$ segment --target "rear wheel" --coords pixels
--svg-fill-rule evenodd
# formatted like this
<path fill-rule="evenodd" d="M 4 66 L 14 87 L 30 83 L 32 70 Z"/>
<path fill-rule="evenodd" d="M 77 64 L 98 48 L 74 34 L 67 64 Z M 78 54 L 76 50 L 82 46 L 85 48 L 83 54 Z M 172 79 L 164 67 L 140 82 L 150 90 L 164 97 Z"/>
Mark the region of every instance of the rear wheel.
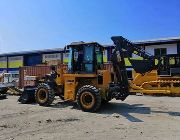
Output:
<path fill-rule="evenodd" d="M 101 103 L 101 96 L 98 89 L 93 86 L 89 85 L 86 85 L 82 87 L 78 90 L 76 98 L 77 98 L 77 103 L 80 108 L 84 111 L 89 112 L 93 112 L 97 111 L 100 107 Z"/>
<path fill-rule="evenodd" d="M 53 89 L 51 89 L 49 85 L 44 83 L 39 85 L 37 91 L 36 89 L 35 98 L 37 103 L 42 106 L 48 106 L 54 101 L 55 93 Z"/>
<path fill-rule="evenodd" d="M 18 100 L 20 102 L 23 104 L 34 103 L 35 101 L 35 90 L 34 89 L 30 87 L 31 88 L 26 87 L 25 89 L 24 87 L 24 90 Z"/>
<path fill-rule="evenodd" d="M 22 93 L 22 94 L 18 100 L 20 102 L 23 104 L 29 103 L 28 102 L 28 94 L 26 92 Z"/>

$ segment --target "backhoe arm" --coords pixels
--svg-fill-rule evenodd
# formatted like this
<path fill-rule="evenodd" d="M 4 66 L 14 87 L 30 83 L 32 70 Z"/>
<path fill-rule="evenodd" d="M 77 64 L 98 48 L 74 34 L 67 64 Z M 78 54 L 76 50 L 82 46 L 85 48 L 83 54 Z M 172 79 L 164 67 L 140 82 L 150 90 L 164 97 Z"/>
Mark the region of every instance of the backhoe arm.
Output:
<path fill-rule="evenodd" d="M 153 57 L 138 46 L 132 43 L 128 40 L 124 38 L 121 36 L 114 36 L 111 38 L 115 45 L 115 49 L 112 56 L 112 63 L 114 71 L 116 78 L 116 82 L 110 84 L 110 91 L 112 98 L 120 99 L 121 100 L 125 100 L 125 99 L 129 94 L 129 84 L 128 79 L 127 72 L 124 59 L 125 57 L 125 53 L 127 52 L 131 54 L 135 54 L 144 58 L 144 60 L 142 61 L 133 61 L 129 59 L 133 67 L 137 72 L 144 73 L 152 69 L 153 67 Z M 139 67 L 139 66 L 143 66 L 143 67 Z M 143 62 L 143 65 L 142 64 Z"/>

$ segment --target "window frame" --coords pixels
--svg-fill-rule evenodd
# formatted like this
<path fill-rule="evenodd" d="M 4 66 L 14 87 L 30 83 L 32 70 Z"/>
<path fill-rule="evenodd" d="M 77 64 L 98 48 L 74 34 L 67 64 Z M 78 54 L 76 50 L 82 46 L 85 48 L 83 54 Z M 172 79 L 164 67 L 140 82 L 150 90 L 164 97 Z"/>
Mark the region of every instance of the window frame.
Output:
<path fill-rule="evenodd" d="M 158 56 L 167 55 L 167 48 L 154 48 L 154 56 Z M 164 50 L 164 54 L 163 52 Z M 158 51 L 158 52 L 157 53 L 157 51 Z"/>

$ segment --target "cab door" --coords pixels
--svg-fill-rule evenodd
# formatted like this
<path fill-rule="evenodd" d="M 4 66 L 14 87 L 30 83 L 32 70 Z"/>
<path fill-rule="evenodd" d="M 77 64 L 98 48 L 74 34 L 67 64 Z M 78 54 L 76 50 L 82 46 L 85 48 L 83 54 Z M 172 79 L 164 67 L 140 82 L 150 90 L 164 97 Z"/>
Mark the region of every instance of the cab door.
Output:
<path fill-rule="evenodd" d="M 95 68 L 94 63 L 95 63 L 94 54 L 95 56 L 94 51 L 94 46 L 92 45 L 86 45 L 84 48 L 84 71 L 88 73 L 94 73 L 95 72 Z"/>

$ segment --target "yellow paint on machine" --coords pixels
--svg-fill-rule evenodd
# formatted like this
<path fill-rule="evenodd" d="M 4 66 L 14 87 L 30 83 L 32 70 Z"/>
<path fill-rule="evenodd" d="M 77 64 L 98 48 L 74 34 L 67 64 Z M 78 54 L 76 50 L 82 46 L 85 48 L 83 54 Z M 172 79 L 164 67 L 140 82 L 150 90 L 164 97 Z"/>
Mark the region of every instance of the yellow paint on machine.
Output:
<path fill-rule="evenodd" d="M 124 58 L 125 64 L 127 66 L 131 66 L 131 64 L 128 59 L 129 58 Z"/>
<path fill-rule="evenodd" d="M 153 70 L 150 72 L 148 72 L 143 75 L 134 71 L 133 72 L 133 79 L 130 83 L 130 92 L 135 93 L 155 94 L 166 94 L 179 96 L 180 94 L 180 87 L 178 86 L 180 83 L 180 77 L 176 76 L 171 77 L 167 76 L 163 77 L 159 76 L 157 70 Z"/>
<path fill-rule="evenodd" d="M 18 60 L 16 61 L 12 61 L 8 63 L 8 68 L 18 68 L 23 66 L 23 61 L 22 60 Z"/>
<path fill-rule="evenodd" d="M 124 58 L 125 64 L 127 66 L 132 66 L 128 58 Z M 142 60 L 144 58 L 140 57 L 135 57 L 137 58 L 132 58 L 130 59 L 138 60 Z"/>
<path fill-rule="evenodd" d="M 103 62 L 106 63 L 107 63 L 107 56 L 103 56 Z"/>
<path fill-rule="evenodd" d="M 177 62 L 175 62 L 175 58 L 171 58 L 169 61 L 171 65 L 173 65 Z"/>

